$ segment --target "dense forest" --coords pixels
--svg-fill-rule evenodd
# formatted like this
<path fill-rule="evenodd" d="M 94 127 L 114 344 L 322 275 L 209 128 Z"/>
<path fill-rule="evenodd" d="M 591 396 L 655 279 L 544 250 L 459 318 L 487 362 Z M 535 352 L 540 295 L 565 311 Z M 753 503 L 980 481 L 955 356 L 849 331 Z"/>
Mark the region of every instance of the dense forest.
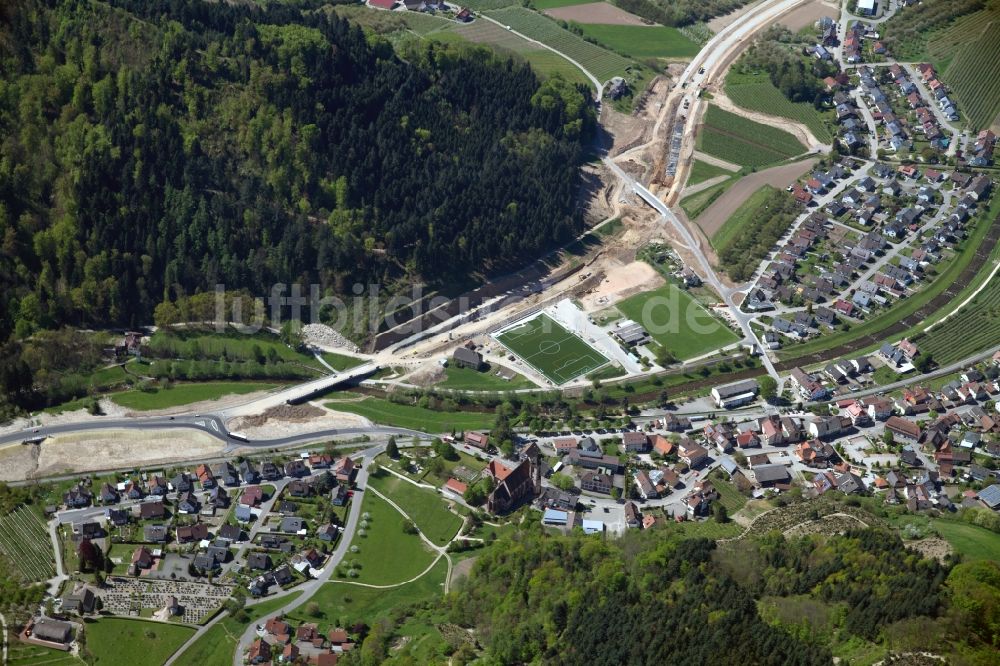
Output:
<path fill-rule="evenodd" d="M 414 44 L 401 57 L 330 12 L 305 11 L 274 2 L 265 6 L 180 0 L 19 0 L 4 5 L 0 94 L 0 176 L 4 334 L 15 328 L 19 336 L 63 322 L 85 325 L 148 322 L 157 303 L 221 283 L 263 294 L 273 282 L 317 282 L 336 292 L 356 280 L 443 279 L 521 262 L 580 228 L 573 204 L 581 145 L 595 122 L 585 93 L 557 78 L 540 84 L 529 68 L 481 51 L 427 43 Z"/>
<path fill-rule="evenodd" d="M 583 147 L 596 124 L 587 91 L 554 77 L 541 83 L 529 68 L 475 47 L 414 41 L 399 52 L 328 11 L 278 3 L 223 3 L 194 0 L 14 0 L 0 6 L 0 305 L 0 341 L 60 326 L 132 326 L 151 322 L 156 306 L 221 284 L 265 296 L 273 283 L 321 284 L 325 293 L 346 293 L 355 282 L 377 281 L 387 289 L 421 279 L 434 284 L 520 265 L 582 227 L 575 205 Z M 1 351 L 0 388 L 15 397 L 31 388 L 30 368 L 18 362 L 19 346 L 9 341 Z"/>
<path fill-rule="evenodd" d="M 777 534 L 724 546 L 705 539 L 677 540 L 654 528 L 612 541 L 578 535 L 559 537 L 524 530 L 480 555 L 469 579 L 447 599 L 450 622 L 473 628 L 489 663 L 610 664 L 639 663 L 702 664 L 830 664 L 832 644 L 891 640 L 901 649 L 930 649 L 939 654 L 953 650 L 963 653 L 960 663 L 988 663 L 995 653 L 1000 601 L 1000 568 L 994 562 L 958 564 L 927 559 L 906 548 L 895 534 L 875 529 L 859 529 L 840 535 L 787 539 Z M 765 607 L 779 612 L 761 613 Z"/>
<path fill-rule="evenodd" d="M 717 248 L 720 262 L 732 279 L 742 281 L 749 279 L 757 268 L 760 261 L 767 257 L 774 244 L 788 229 L 800 211 L 800 207 L 789 193 L 781 190 L 773 190 L 763 201 L 747 225 L 724 247 Z"/>

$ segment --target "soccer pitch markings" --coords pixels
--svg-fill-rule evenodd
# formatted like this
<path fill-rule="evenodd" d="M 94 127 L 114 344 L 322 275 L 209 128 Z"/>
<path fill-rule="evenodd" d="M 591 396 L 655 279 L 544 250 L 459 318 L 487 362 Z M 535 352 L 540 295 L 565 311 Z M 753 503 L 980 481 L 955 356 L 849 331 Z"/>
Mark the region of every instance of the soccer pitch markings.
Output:
<path fill-rule="evenodd" d="M 496 335 L 496 339 L 508 349 L 556 385 L 560 385 L 606 364 L 608 359 L 591 348 L 579 337 L 571 333 L 547 315 L 541 314 L 535 318 L 515 325 Z"/>

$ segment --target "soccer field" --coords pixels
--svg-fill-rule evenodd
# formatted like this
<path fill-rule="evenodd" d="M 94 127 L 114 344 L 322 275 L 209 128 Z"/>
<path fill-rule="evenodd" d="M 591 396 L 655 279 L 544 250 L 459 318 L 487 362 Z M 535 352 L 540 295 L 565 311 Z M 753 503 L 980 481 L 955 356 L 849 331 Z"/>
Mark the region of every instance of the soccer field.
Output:
<path fill-rule="evenodd" d="M 609 360 L 590 347 L 580 338 L 572 334 L 548 316 L 542 314 L 537 317 L 508 329 L 495 336 L 498 341 L 555 384 L 560 385 L 600 367 Z"/>

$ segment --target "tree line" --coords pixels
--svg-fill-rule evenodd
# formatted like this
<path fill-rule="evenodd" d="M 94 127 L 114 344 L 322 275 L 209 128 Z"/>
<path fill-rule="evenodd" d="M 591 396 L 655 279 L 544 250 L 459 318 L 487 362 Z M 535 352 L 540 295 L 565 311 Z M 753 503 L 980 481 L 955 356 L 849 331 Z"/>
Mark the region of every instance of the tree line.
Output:
<path fill-rule="evenodd" d="M 627 11 L 653 22 L 668 26 L 685 26 L 729 13 L 746 4 L 748 0 L 613 0 L 614 4 Z"/>
<path fill-rule="evenodd" d="M 774 190 L 764 200 L 748 223 L 732 240 L 727 246 L 719 249 L 719 259 L 729 275 L 736 281 L 743 281 L 751 277 L 761 261 L 766 257 L 775 243 L 788 229 L 800 211 L 799 206 L 791 195 L 781 190 Z"/>

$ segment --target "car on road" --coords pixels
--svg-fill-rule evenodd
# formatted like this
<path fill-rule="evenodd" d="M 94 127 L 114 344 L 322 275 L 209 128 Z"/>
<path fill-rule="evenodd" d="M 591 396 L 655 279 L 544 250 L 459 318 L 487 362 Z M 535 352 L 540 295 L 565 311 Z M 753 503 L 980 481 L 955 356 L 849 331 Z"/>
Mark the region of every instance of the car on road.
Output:
<path fill-rule="evenodd" d="M 698 73 L 700 74 L 704 74 L 705 72 L 705 67 L 703 66 L 699 69 Z"/>

